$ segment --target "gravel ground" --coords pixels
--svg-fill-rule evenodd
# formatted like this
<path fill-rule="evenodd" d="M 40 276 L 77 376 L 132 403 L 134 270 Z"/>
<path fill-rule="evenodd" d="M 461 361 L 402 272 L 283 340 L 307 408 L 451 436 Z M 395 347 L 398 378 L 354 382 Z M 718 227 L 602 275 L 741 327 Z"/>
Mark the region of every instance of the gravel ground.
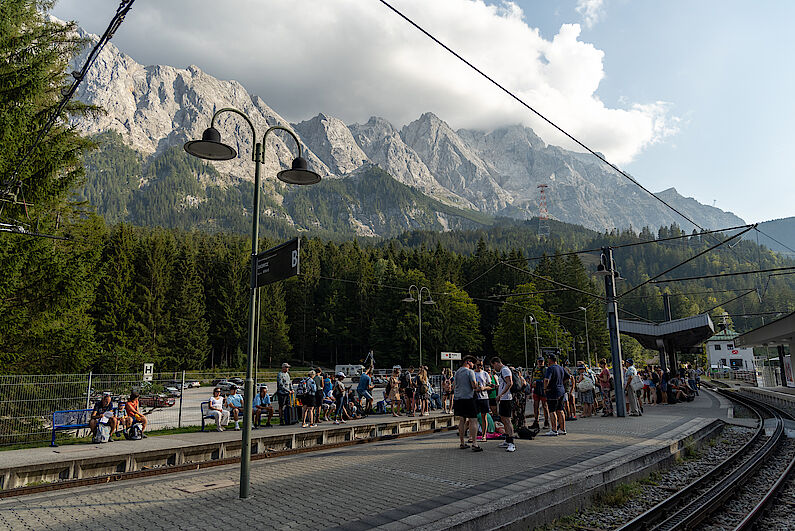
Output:
<path fill-rule="evenodd" d="M 788 439 L 775 450 L 780 457 L 766 462 L 742 488 L 738 490 L 726 504 L 725 509 L 703 524 L 698 528 L 706 531 L 717 531 L 727 529 L 733 529 L 753 508 L 770 488 L 795 456 L 795 441 Z M 778 530 L 791 529 L 795 530 L 795 520 L 785 511 L 786 517 L 780 518 L 771 517 L 769 525 L 762 524 L 758 529 L 773 529 Z"/>
<path fill-rule="evenodd" d="M 754 435 L 755 429 L 727 425 L 716 438 L 697 451 L 689 453 L 666 470 L 655 472 L 643 480 L 621 485 L 613 491 L 603 495 L 590 507 L 580 513 L 559 519 L 541 528 L 545 530 L 604 530 L 613 529 L 627 522 L 670 496 L 676 491 L 702 476 L 725 459 L 748 441 Z"/>

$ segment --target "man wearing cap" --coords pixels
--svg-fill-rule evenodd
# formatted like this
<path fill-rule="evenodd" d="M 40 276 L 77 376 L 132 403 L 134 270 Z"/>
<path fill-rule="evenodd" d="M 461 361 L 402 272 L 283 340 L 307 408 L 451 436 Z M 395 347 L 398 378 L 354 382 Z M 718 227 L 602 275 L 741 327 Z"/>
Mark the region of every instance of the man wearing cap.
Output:
<path fill-rule="evenodd" d="M 243 397 L 237 391 L 237 386 L 231 386 L 231 394 L 226 397 L 226 403 L 228 407 L 230 415 L 234 421 L 235 425 L 235 430 L 240 430 L 239 420 L 243 409 Z"/>
<path fill-rule="evenodd" d="M 531 428 L 539 430 L 539 411 L 541 406 L 543 406 L 544 418 L 544 428 L 549 428 L 549 424 L 550 414 L 544 390 L 544 385 L 545 369 L 543 357 L 538 357 L 536 365 L 532 370 L 531 378 L 533 389 L 534 422 Z"/>
<path fill-rule="evenodd" d="M 549 436 L 566 435 L 565 427 L 564 402 L 565 398 L 564 377 L 564 369 L 557 362 L 556 355 L 550 354 L 547 361 L 547 368 L 544 381 L 544 388 L 548 406 L 551 416 L 551 430 L 543 435 Z"/>
<path fill-rule="evenodd" d="M 267 422 L 265 427 L 271 427 L 271 421 L 273 414 L 273 409 L 270 396 L 268 394 L 268 389 L 266 385 L 262 385 L 259 390 L 259 394 L 254 397 L 253 402 L 253 407 L 254 429 L 259 428 L 261 421 L 261 417 L 263 413 L 268 413 Z"/>
<path fill-rule="evenodd" d="M 277 376 L 277 389 L 276 393 L 278 398 L 280 417 L 282 424 L 285 425 L 286 421 L 285 415 L 286 413 L 286 409 L 290 402 L 290 396 L 292 392 L 292 384 L 289 372 L 290 365 L 287 363 L 283 363 L 281 371 Z"/>
<path fill-rule="evenodd" d="M 111 393 L 105 392 L 100 400 L 95 403 L 89 422 L 89 427 L 93 437 L 96 435 L 99 424 L 107 424 L 110 429 L 109 434 L 115 433 L 117 426 L 117 421 L 113 406 Z"/>

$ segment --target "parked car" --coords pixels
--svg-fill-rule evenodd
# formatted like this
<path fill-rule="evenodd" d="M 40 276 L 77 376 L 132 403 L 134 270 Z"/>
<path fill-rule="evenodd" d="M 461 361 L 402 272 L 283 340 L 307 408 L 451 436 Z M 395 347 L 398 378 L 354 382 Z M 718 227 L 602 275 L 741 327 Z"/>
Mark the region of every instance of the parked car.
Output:
<path fill-rule="evenodd" d="M 167 397 L 166 395 L 160 394 L 158 395 L 151 395 L 141 396 L 139 399 L 139 404 L 144 407 L 152 407 L 156 408 L 169 407 L 173 406 L 175 403 L 175 398 L 171 397 Z"/>
<path fill-rule="evenodd" d="M 229 381 L 233 383 L 239 387 L 243 386 L 245 382 L 244 379 L 237 377 L 233 377 L 228 379 Z"/>
<path fill-rule="evenodd" d="M 197 388 L 201 386 L 201 382 L 199 381 L 189 381 L 191 382 L 186 382 L 187 387 L 190 388 Z"/>
<path fill-rule="evenodd" d="M 179 397 L 181 394 L 181 390 L 176 387 L 175 387 L 170 386 L 165 388 L 168 393 L 175 397 Z"/>
<path fill-rule="evenodd" d="M 222 392 L 223 391 L 227 391 L 231 390 L 232 386 L 234 386 L 239 387 L 234 383 L 230 381 L 225 380 L 221 380 L 214 384 L 214 387 L 220 388 Z"/>

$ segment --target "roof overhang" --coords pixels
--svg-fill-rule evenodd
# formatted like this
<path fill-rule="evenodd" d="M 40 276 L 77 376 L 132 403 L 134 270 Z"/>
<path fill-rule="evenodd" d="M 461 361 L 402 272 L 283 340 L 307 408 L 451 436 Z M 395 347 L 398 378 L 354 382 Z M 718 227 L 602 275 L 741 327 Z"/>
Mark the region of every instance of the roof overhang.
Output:
<path fill-rule="evenodd" d="M 695 316 L 659 323 L 650 323 L 626 320 L 619 320 L 619 331 L 634 338 L 645 348 L 653 350 L 664 348 L 680 351 L 699 345 L 714 335 L 715 331 L 714 325 L 708 314 L 700 314 Z"/>
<path fill-rule="evenodd" d="M 735 345 L 748 347 L 759 346 L 765 346 L 792 345 L 795 341 L 795 312 L 770 323 L 745 333 L 735 338 Z"/>

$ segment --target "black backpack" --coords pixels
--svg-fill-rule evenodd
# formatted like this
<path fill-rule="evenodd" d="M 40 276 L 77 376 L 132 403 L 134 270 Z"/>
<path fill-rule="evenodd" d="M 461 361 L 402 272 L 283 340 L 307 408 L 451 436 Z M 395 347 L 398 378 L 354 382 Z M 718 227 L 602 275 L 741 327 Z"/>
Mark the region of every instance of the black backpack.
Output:
<path fill-rule="evenodd" d="M 135 422 L 129 429 L 124 431 L 124 435 L 126 439 L 131 440 L 142 440 L 143 432 L 141 424 Z"/>
<path fill-rule="evenodd" d="M 512 373 L 512 384 L 510 390 L 511 393 L 519 393 L 523 391 L 525 386 L 525 382 L 520 372 L 515 369 L 511 369 Z"/>

